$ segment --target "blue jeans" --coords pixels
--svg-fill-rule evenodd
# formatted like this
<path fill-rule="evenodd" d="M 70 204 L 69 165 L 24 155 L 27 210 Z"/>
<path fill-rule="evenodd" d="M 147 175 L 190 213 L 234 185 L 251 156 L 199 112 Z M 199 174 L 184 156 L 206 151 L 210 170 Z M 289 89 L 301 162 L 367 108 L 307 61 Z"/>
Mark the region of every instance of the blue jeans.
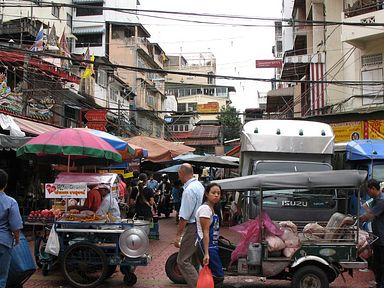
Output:
<path fill-rule="evenodd" d="M 0 269 L 0 288 L 5 288 L 7 283 L 8 274 L 11 261 L 11 253 L 12 249 L 4 245 L 0 244 L 0 264 L 1 262 Z"/>

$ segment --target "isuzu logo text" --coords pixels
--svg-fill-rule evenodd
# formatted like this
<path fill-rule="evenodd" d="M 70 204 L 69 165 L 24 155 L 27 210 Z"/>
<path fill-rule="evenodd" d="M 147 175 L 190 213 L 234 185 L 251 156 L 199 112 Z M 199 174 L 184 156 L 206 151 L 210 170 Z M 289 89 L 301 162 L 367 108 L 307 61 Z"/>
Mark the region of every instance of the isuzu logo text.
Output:
<path fill-rule="evenodd" d="M 308 207 L 308 202 L 306 201 L 293 201 L 286 200 L 282 201 L 282 206 L 289 207 Z"/>

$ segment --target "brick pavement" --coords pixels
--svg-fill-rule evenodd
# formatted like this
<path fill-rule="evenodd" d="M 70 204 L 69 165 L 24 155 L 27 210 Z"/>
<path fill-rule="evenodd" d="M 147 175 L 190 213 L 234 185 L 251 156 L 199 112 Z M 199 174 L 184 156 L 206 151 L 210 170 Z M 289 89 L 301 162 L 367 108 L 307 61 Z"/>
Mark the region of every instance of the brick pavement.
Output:
<path fill-rule="evenodd" d="M 175 218 L 160 219 L 160 240 L 150 240 L 150 253 L 153 257 L 152 263 L 145 267 L 138 267 L 136 273 L 138 280 L 134 288 L 148 288 L 152 287 L 157 288 L 185 288 L 187 285 L 177 285 L 172 283 L 167 277 L 164 270 L 164 265 L 168 256 L 177 251 L 172 243 L 176 231 Z M 58 266 L 54 271 L 50 271 L 49 276 L 43 276 L 39 269 L 27 282 L 23 288 L 31 288 L 60 287 L 65 288 L 70 287 L 63 279 Z M 286 281 L 273 281 L 269 280 L 264 283 L 256 277 L 251 277 L 243 276 L 241 277 L 227 277 L 225 281 L 227 287 L 266 287 L 270 288 L 285 287 L 290 287 L 290 282 Z M 357 271 L 352 279 L 349 275 L 344 275 L 346 282 L 340 277 L 330 286 L 333 288 L 339 288 L 368 287 L 368 282 L 372 280 L 373 276 L 371 272 L 363 272 Z M 127 287 L 123 282 L 123 275 L 117 271 L 111 278 L 105 281 L 101 288 L 117 287 Z M 228 228 L 221 228 L 221 234 L 233 241 L 237 241 L 237 236 L 229 232 Z"/>

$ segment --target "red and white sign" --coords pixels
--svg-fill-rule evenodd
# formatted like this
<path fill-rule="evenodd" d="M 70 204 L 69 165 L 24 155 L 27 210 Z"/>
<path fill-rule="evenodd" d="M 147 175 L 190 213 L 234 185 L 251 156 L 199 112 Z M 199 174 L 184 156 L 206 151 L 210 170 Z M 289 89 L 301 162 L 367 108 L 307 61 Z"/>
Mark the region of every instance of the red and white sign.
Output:
<path fill-rule="evenodd" d="M 86 198 L 87 196 L 87 184 L 85 183 L 72 183 L 60 184 L 49 183 L 45 184 L 45 197 L 48 198 Z"/>
<path fill-rule="evenodd" d="M 107 132 L 106 126 L 107 122 L 105 121 L 96 122 L 92 121 L 88 121 L 86 124 L 87 128 L 92 129 L 103 131 Z"/>
<path fill-rule="evenodd" d="M 86 112 L 85 117 L 88 121 L 106 121 L 107 119 L 107 111 L 103 110 L 90 110 Z"/>
<path fill-rule="evenodd" d="M 273 59 L 271 60 L 256 60 L 256 68 L 281 68 L 282 66 L 282 60 L 280 59 Z"/>

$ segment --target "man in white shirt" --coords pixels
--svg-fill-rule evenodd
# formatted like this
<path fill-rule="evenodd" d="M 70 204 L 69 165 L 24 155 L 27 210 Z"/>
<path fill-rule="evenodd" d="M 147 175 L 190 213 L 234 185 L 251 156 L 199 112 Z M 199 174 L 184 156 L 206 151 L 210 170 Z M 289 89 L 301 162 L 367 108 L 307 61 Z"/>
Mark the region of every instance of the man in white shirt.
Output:
<path fill-rule="evenodd" d="M 180 220 L 179 221 L 176 237 L 174 243 L 175 247 L 180 248 L 177 260 L 178 267 L 187 283 L 189 287 L 193 288 L 196 287 L 198 277 L 198 273 L 192 263 L 192 257 L 195 251 L 195 243 L 197 238 L 196 223 L 195 215 L 197 210 L 202 203 L 204 192 L 204 186 L 193 177 L 193 169 L 191 165 L 185 162 L 180 168 L 178 174 L 179 174 L 179 178 L 184 185 L 184 190 L 181 201 L 181 205 L 179 213 Z"/>

